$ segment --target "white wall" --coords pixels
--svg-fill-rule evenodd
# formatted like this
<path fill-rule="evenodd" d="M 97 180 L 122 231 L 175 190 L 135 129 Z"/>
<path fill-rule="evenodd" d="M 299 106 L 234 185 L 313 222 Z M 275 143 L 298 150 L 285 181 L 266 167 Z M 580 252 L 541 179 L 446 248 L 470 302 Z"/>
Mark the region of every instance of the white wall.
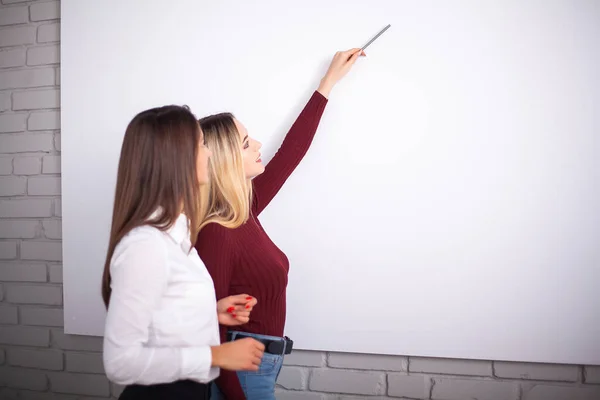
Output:
<path fill-rule="evenodd" d="M 63 206 L 65 305 L 65 328 L 68 333 L 101 335 L 104 313 L 98 292 L 107 239 L 118 154 L 126 123 L 141 109 L 168 103 L 189 104 L 199 116 L 222 110 L 233 111 L 265 146 L 267 157 L 273 153 L 337 49 L 359 46 L 388 22 L 393 26 L 367 50 L 367 55 L 334 92 L 311 151 L 262 218 L 265 228 L 291 259 L 287 332 L 303 349 L 485 359 L 600 364 L 600 295 L 595 293 L 600 255 L 596 237 L 600 234 L 598 116 L 594 112 L 600 96 L 598 42 L 600 9 L 592 2 L 521 3 L 514 1 L 492 6 L 470 1 L 401 3 L 390 0 L 361 3 L 304 1 L 295 7 L 285 2 L 266 1 L 207 5 L 184 0 L 168 6 L 160 1 L 126 1 L 88 2 L 64 1 L 62 54 Z"/>

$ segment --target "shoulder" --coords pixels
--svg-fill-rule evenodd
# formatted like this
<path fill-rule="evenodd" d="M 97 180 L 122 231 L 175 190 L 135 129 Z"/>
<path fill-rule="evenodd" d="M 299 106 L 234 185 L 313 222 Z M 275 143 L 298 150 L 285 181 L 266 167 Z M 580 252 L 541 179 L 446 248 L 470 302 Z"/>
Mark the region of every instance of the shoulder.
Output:
<path fill-rule="evenodd" d="M 235 229 L 227 228 L 215 222 L 212 222 L 203 227 L 200 231 L 198 235 L 198 242 L 203 241 L 213 241 L 218 239 L 221 240 L 231 241 L 235 233 Z"/>
<path fill-rule="evenodd" d="M 220 252 L 227 251 L 228 253 L 232 252 L 235 247 L 236 239 L 235 241 L 236 230 L 234 229 L 227 228 L 217 223 L 212 222 L 202 228 L 198 235 L 195 245 L 198 252 L 201 256 L 207 253 Z"/>
<path fill-rule="evenodd" d="M 117 262 L 120 258 L 139 253 L 152 257 L 157 257 L 164 258 L 167 254 L 167 238 L 165 233 L 158 229 L 148 225 L 144 225 L 139 227 L 134 228 L 123 237 L 116 246 L 113 255 L 113 260 Z"/>

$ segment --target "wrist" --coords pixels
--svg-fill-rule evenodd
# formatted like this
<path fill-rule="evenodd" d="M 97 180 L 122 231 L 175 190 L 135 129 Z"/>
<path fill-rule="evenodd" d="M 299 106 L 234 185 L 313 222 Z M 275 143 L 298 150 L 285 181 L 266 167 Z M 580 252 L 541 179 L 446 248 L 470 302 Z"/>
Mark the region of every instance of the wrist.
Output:
<path fill-rule="evenodd" d="M 221 366 L 221 362 L 220 351 L 221 350 L 220 346 L 212 346 L 210 347 L 211 353 L 211 367 L 219 367 Z"/>
<path fill-rule="evenodd" d="M 320 93 L 326 98 L 328 98 L 332 89 L 333 89 L 334 84 L 329 77 L 326 76 L 321 79 L 319 86 L 317 90 Z"/>

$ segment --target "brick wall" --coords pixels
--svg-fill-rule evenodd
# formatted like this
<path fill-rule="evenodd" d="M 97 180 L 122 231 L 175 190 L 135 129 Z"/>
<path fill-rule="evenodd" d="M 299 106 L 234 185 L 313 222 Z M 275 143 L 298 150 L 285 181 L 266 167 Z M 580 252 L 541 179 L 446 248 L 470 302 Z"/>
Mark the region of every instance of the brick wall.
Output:
<path fill-rule="evenodd" d="M 54 1 L 2 0 L 0 7 L 0 398 L 27 400 L 64 399 L 105 399 L 118 396 L 120 388 L 109 383 L 103 373 L 100 338 L 72 336 L 63 334 L 61 247 L 60 138 L 59 2 Z M 530 364 L 484 361 L 472 361 L 313 352 L 297 352 L 287 358 L 279 379 L 278 398 L 292 400 L 374 399 L 397 398 L 455 400 L 600 400 L 600 367 Z"/>

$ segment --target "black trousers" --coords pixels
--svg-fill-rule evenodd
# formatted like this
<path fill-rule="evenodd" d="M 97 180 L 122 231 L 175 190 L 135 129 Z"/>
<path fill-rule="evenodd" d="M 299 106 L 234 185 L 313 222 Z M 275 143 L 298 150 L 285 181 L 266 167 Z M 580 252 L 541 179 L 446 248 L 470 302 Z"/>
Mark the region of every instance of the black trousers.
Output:
<path fill-rule="evenodd" d="M 210 400 L 210 384 L 203 384 L 193 381 L 187 380 L 183 380 L 165 384 L 147 385 L 131 385 L 127 386 L 119 397 L 119 400 Z"/>

